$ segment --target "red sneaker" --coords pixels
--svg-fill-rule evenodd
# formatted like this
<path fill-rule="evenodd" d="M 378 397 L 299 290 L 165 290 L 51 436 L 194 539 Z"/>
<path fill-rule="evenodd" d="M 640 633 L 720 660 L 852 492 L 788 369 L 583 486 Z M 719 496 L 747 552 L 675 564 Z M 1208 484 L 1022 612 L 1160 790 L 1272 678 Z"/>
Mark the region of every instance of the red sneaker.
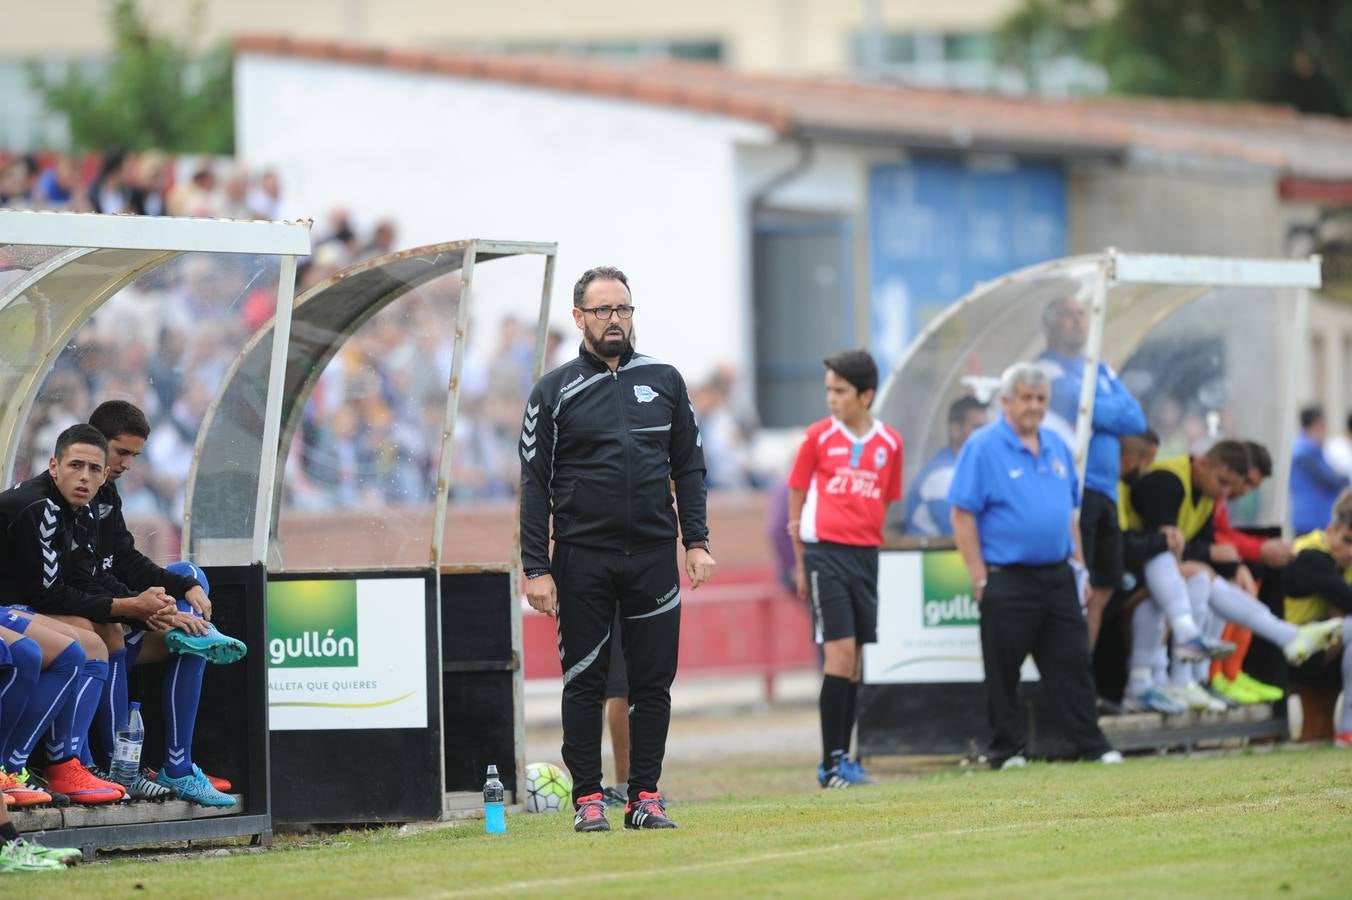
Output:
<path fill-rule="evenodd" d="M 1352 730 L 1339 732 L 1335 735 L 1334 742 L 1334 746 L 1342 748 L 1352 748 Z"/>
<path fill-rule="evenodd" d="M 3 793 L 6 807 L 12 806 L 22 808 L 51 802 L 52 798 L 50 794 L 36 787 L 17 777 L 0 770 L 0 789 Z"/>
<path fill-rule="evenodd" d="M 52 789 L 68 796 L 73 803 L 90 805 L 116 802 L 126 796 L 125 791 L 120 784 L 99 779 L 86 769 L 77 757 L 60 763 L 48 765 L 44 773 L 47 783 L 51 785 Z"/>
<path fill-rule="evenodd" d="M 610 830 L 609 822 L 606 818 L 604 796 L 601 792 L 578 798 L 574 827 L 576 832 L 606 831 Z"/>
<path fill-rule="evenodd" d="M 626 807 L 625 818 L 625 828 L 630 829 L 656 829 L 677 828 L 676 824 L 665 816 L 665 805 L 660 792 L 644 792 L 639 793 L 638 800 L 629 802 Z"/>

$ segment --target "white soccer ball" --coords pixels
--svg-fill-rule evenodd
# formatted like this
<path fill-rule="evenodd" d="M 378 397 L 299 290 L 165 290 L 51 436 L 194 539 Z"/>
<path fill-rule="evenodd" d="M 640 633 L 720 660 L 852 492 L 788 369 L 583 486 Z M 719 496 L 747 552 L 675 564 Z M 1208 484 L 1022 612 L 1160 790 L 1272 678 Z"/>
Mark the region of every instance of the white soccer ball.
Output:
<path fill-rule="evenodd" d="M 559 767 L 549 763 L 535 763 L 527 766 L 525 773 L 526 797 L 526 810 L 531 813 L 544 812 L 554 812 L 572 809 L 572 799 L 571 794 L 573 786 L 569 775 Z"/>

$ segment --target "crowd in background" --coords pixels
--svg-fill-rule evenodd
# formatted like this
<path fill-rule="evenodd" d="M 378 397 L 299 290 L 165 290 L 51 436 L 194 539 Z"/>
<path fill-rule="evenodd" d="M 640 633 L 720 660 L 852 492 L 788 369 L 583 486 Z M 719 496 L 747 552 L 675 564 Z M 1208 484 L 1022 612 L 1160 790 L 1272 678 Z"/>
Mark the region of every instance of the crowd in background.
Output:
<path fill-rule="evenodd" d="M 25 430 L 15 475 L 23 478 L 45 465 L 56 435 L 105 399 L 127 399 L 146 411 L 153 428 L 143 459 L 120 483 L 128 514 L 181 520 L 192 449 L 205 415 L 242 347 L 273 316 L 278 272 L 274 259 L 190 253 L 140 277 L 107 302 L 76 334 L 45 381 Z M 440 456 L 440 435 L 451 369 L 458 275 L 424 284 L 372 318 L 345 344 L 319 378 L 287 454 L 283 509 L 334 510 L 432 502 Z M 155 152 L 82 158 L 60 154 L 0 160 L 0 207 L 275 220 L 280 214 L 283 187 L 276 172 L 206 158 L 180 162 Z M 469 330 L 454 446 L 451 492 L 456 501 L 511 500 L 519 474 L 514 447 L 524 402 L 533 381 L 535 325 L 510 316 Z M 751 417 L 734 409 L 735 371 L 725 367 L 689 390 L 703 429 L 711 488 L 746 488 L 760 484 L 750 460 Z M 297 296 L 350 265 L 399 249 L 397 223 L 387 219 L 364 226 L 339 208 L 316 226 L 312 254 L 297 270 Z M 551 329 L 546 350 L 548 368 L 561 363 L 577 351 L 570 337 Z"/>

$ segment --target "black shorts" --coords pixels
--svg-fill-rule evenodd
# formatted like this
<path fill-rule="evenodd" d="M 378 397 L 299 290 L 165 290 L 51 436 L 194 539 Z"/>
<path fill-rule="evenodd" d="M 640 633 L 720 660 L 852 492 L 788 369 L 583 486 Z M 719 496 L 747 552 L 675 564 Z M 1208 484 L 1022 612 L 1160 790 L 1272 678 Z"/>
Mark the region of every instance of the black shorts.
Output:
<path fill-rule="evenodd" d="M 860 645 L 877 641 L 879 551 L 877 547 L 865 547 L 822 542 L 804 545 L 804 563 L 814 624 L 814 637 L 817 643 L 853 637 Z"/>
<path fill-rule="evenodd" d="M 1083 493 L 1079 524 L 1085 563 L 1089 573 L 1091 586 L 1098 588 L 1117 588 L 1121 586 L 1124 567 L 1123 541 L 1119 521 L 1117 504 L 1106 495 L 1098 491 L 1086 488 Z"/>
<path fill-rule="evenodd" d="M 611 633 L 610 648 L 605 696 L 607 700 L 616 698 L 627 699 L 629 692 L 629 684 L 627 675 L 625 658 L 623 653 L 621 619 L 617 608 L 617 614 Z"/>

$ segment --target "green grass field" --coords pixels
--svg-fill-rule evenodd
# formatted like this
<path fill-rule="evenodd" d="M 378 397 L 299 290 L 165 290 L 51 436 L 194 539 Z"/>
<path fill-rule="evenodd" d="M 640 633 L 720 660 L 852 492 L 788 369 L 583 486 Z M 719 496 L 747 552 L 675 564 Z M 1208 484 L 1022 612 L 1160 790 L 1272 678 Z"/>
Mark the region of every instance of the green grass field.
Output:
<path fill-rule="evenodd" d="M 281 841 L 274 850 L 152 860 L 124 857 L 56 874 L 0 877 L 0 897 L 126 897 L 416 896 L 447 897 L 525 893 L 580 896 L 603 892 L 628 895 L 909 896 L 1340 896 L 1352 895 L 1346 873 L 1352 847 L 1352 752 L 1325 748 L 1201 758 L 1145 758 L 1111 768 L 1095 764 L 1039 765 L 1008 773 L 957 770 L 848 791 L 729 797 L 675 805 L 670 811 L 681 827 L 676 832 L 625 832 L 614 810 L 610 834 L 573 835 L 566 815 L 511 815 L 507 836 L 488 837 L 479 822 L 403 836 L 395 829 L 343 833 L 325 841 Z M 802 772 L 783 770 L 782 780 L 801 784 Z"/>

